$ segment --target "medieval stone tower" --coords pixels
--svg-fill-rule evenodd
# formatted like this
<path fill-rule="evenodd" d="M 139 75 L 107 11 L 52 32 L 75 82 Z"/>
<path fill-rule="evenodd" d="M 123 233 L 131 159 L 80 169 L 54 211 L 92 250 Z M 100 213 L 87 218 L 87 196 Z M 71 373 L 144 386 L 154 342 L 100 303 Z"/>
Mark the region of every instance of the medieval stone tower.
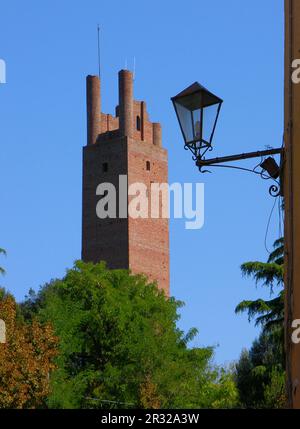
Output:
<path fill-rule="evenodd" d="M 101 113 L 100 79 L 96 76 L 87 76 L 87 144 L 83 149 L 83 203 L 82 226 L 82 260 L 87 261 L 98 262 L 104 259 L 110 269 L 121 268 L 129 269 L 134 273 L 144 273 L 149 279 L 158 281 L 158 286 L 169 295 L 169 242 L 168 219 L 162 217 L 154 218 L 132 218 L 126 214 L 120 217 L 100 219 L 96 213 L 96 206 L 101 196 L 96 195 L 97 186 L 101 183 L 108 182 L 113 184 L 117 191 L 117 213 L 119 208 L 119 175 L 126 175 L 128 179 L 126 193 L 130 184 L 138 182 L 144 183 L 150 191 L 151 183 L 168 183 L 168 170 L 167 151 L 162 148 L 161 133 L 161 127 L 159 123 L 151 123 L 148 116 L 145 102 L 133 100 L 133 77 L 131 72 L 127 70 L 120 70 L 119 75 L 119 104 L 116 108 L 116 116 Z"/>

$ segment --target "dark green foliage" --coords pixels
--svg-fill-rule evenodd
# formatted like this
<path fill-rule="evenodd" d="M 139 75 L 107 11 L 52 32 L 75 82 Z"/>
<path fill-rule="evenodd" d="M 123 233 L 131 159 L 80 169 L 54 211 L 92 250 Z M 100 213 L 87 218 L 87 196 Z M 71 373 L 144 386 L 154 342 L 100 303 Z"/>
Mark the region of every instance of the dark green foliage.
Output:
<path fill-rule="evenodd" d="M 272 330 L 274 326 L 283 328 L 284 314 L 284 290 L 282 289 L 275 298 L 268 300 L 259 299 L 255 301 L 246 300 L 241 302 L 236 308 L 235 313 L 248 312 L 249 321 L 256 316 L 256 325 L 262 325 L 263 329 L 268 330 Z M 241 270 L 245 276 L 251 276 L 255 279 L 256 283 L 262 282 L 262 285 L 268 287 L 270 290 L 270 294 L 273 294 L 275 285 L 283 288 L 283 239 L 279 239 L 274 244 L 274 250 L 270 255 L 267 263 L 257 262 L 249 262 L 242 265 Z"/>
<path fill-rule="evenodd" d="M 270 328 L 274 325 L 282 325 L 284 320 L 284 316 L 283 312 L 284 308 L 284 292 L 283 290 L 279 292 L 277 297 L 270 300 L 265 300 L 259 299 L 254 301 L 246 300 L 241 302 L 236 308 L 236 313 L 247 311 L 248 313 L 249 321 L 256 316 L 256 325 L 262 325 L 266 329 Z"/>
<path fill-rule="evenodd" d="M 253 408 L 282 408 L 285 404 L 285 383 L 284 368 L 282 364 L 284 359 L 280 342 L 276 337 L 281 334 L 278 329 L 273 332 L 263 332 L 258 339 L 254 341 L 250 351 L 244 350 L 241 355 L 236 367 L 236 381 L 242 407 Z"/>
<path fill-rule="evenodd" d="M 279 239 L 274 244 L 274 250 L 270 255 L 267 263 L 257 262 L 250 262 L 243 264 L 241 268 L 244 275 L 253 277 L 258 285 L 259 282 L 270 289 L 270 294 L 274 294 L 274 287 L 277 286 L 281 288 L 276 297 L 269 300 L 265 300 L 259 299 L 254 301 L 246 300 L 240 303 L 236 308 L 236 313 L 247 312 L 249 320 L 256 318 L 255 323 L 262 326 L 262 332 L 258 340 L 255 340 L 249 352 L 245 349 L 241 355 L 239 361 L 236 366 L 236 381 L 241 403 L 243 407 L 278 408 L 285 407 L 285 369 L 284 336 L 283 324 L 284 318 L 283 262 L 283 239 Z"/>
<path fill-rule="evenodd" d="M 32 293 L 22 307 L 26 319 L 35 314 L 43 321 L 51 321 L 60 340 L 60 352 L 57 362 L 58 369 L 54 373 L 51 380 L 52 390 L 48 403 L 50 407 L 61 408 L 86 408 L 133 407 L 154 408 L 230 407 L 236 404 L 237 395 L 231 374 L 212 367 L 211 360 L 213 353 L 213 348 L 187 348 L 188 343 L 198 332 L 194 329 L 185 334 L 177 328 L 178 310 L 183 303 L 168 298 L 153 284 L 149 284 L 143 276 L 134 276 L 123 270 L 107 270 L 104 264 L 88 264 L 78 261 L 62 280 L 56 280 L 45 286 L 36 297 Z"/>

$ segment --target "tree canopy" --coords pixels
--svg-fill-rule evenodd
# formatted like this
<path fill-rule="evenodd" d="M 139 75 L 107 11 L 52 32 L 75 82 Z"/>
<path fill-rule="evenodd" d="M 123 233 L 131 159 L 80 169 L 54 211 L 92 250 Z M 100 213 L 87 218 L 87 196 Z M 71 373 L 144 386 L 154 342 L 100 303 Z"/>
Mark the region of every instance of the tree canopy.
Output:
<path fill-rule="evenodd" d="M 108 270 L 103 263 L 95 264 L 78 261 L 62 280 L 56 280 L 44 286 L 36 296 L 32 293 L 20 308 L 26 320 L 30 320 L 35 314 L 43 322 L 49 321 L 53 324 L 56 335 L 60 338 L 59 354 L 56 360 L 57 368 L 51 376 L 51 393 L 48 400 L 48 406 L 58 408 L 109 408 L 113 407 L 174 408 L 231 407 L 236 405 L 237 394 L 231 374 L 214 366 L 212 362 L 213 351 L 212 347 L 196 348 L 189 348 L 188 344 L 198 332 L 192 328 L 186 335 L 176 326 L 179 316 L 178 311 L 182 303 L 166 296 L 156 286 L 141 275 L 132 275 L 124 270 Z"/>
<path fill-rule="evenodd" d="M 283 326 L 284 318 L 283 260 L 283 238 L 274 242 L 274 250 L 270 255 L 267 262 L 248 262 L 243 264 L 241 268 L 244 275 L 254 278 L 256 284 L 269 288 L 271 295 L 275 293 L 275 286 L 280 288 L 276 296 L 268 300 L 259 299 L 254 301 L 248 300 L 242 301 L 236 308 L 236 313 L 248 312 L 249 321 L 255 318 L 255 323 L 263 328 L 258 339 L 254 341 L 249 351 L 243 351 L 236 366 L 236 381 L 242 406 L 260 408 L 281 408 L 285 406 L 286 399 L 285 392 L 285 364 L 284 341 L 284 330 Z"/>

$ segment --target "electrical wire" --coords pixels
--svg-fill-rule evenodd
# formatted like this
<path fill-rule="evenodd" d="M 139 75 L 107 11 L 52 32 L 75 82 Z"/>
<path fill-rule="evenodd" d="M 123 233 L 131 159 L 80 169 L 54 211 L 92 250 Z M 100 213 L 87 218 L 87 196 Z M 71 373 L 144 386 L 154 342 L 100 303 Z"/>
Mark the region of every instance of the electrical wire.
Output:
<path fill-rule="evenodd" d="M 268 248 L 267 243 L 267 241 L 269 230 L 270 225 L 273 213 L 278 199 L 278 195 L 275 199 L 275 200 L 270 213 L 267 224 L 265 235 L 264 245 L 266 250 L 268 254 L 271 254 L 271 252 Z"/>
<path fill-rule="evenodd" d="M 282 203 L 282 198 L 279 198 L 278 203 L 278 207 L 279 225 L 279 237 L 277 238 L 281 239 L 283 236 L 283 220 Z"/>

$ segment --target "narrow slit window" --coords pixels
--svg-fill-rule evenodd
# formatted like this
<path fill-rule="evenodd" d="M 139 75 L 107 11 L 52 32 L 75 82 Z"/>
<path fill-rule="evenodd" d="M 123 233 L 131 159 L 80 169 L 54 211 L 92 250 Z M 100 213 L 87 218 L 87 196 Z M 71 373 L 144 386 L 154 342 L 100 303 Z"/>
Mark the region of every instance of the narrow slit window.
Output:
<path fill-rule="evenodd" d="M 137 116 L 136 119 L 136 128 L 139 132 L 141 129 L 141 120 L 140 116 Z"/>
<path fill-rule="evenodd" d="M 146 170 L 149 171 L 150 171 L 151 165 L 150 166 L 150 161 L 146 161 Z"/>

